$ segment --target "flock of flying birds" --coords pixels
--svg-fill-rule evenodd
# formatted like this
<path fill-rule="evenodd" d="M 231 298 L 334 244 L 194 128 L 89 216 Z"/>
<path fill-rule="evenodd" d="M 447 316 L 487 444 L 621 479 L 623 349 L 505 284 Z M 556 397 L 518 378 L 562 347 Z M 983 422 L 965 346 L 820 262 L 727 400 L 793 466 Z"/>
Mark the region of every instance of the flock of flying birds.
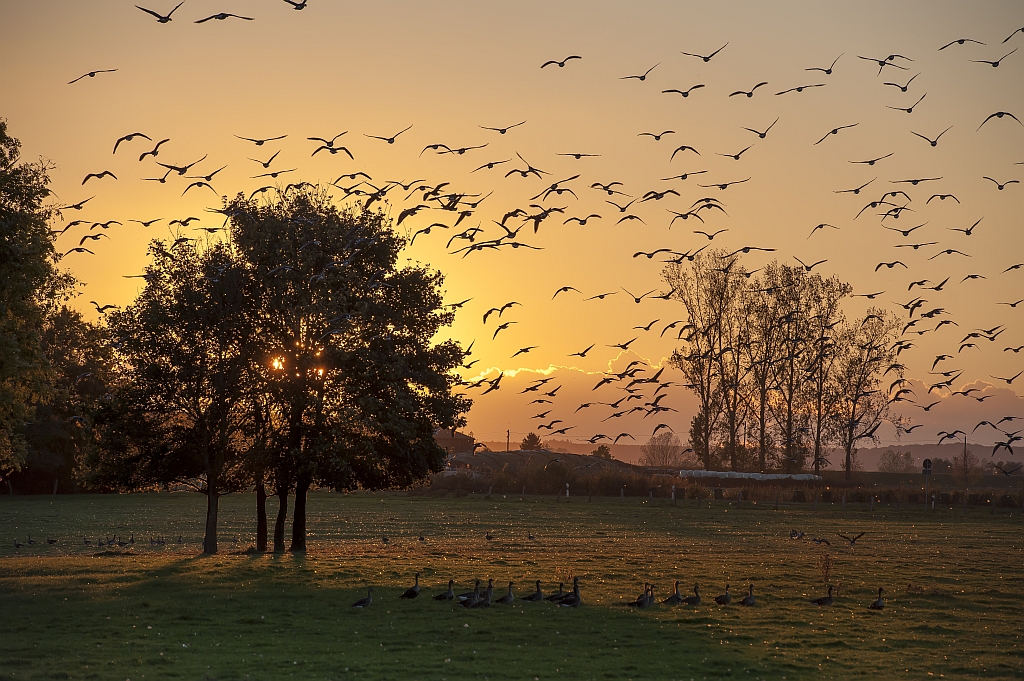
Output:
<path fill-rule="evenodd" d="M 501 126 L 480 126 L 487 140 L 467 147 L 438 142 L 412 147 L 412 155 L 436 154 L 476 159 L 465 168 L 468 176 L 490 175 L 506 182 L 530 181 L 533 189 L 521 204 L 494 211 L 493 226 L 481 227 L 480 207 L 492 195 L 459 190 L 450 182 L 380 180 L 360 171 L 341 173 L 331 184 L 348 200 L 361 202 L 366 209 L 387 204 L 400 206 L 395 226 L 408 229 L 410 245 L 441 231 L 451 254 L 463 258 L 479 253 L 544 248 L 527 240 L 553 225 L 586 227 L 591 222 L 647 225 L 641 208 L 681 201 L 680 184 L 693 179 L 704 195 L 691 203 L 668 209 L 668 228 L 681 222 L 699 227 L 692 232 L 705 243 L 684 252 L 669 248 L 633 252 L 633 257 L 668 263 L 691 262 L 727 229 L 708 224 L 727 215 L 723 192 L 754 179 L 741 173 L 731 178 L 705 178 L 709 170 L 691 170 L 663 178 L 661 188 L 635 192 L 621 182 L 585 178 L 586 169 L 557 176 L 517 152 L 484 158 L 493 142 L 513 138 L 524 120 Z M 866 214 L 878 216 L 882 228 L 912 241 L 895 245 L 897 253 L 924 251 L 930 260 L 969 257 L 968 248 L 983 220 L 949 230 L 961 234 L 954 245 L 917 236 L 927 223 L 908 227 L 900 218 L 920 203 L 961 203 L 956 194 L 940 185 L 941 177 L 924 176 L 893 179 L 887 188 L 869 189 L 877 178 L 834 193 L 868 197 L 854 219 Z M 208 158 L 167 160 L 170 138 L 134 131 L 114 140 L 112 154 L 131 153 L 146 170 L 142 180 L 172 187 L 184 184 L 181 194 L 204 193 L 217 200 L 221 196 L 213 185 L 226 166 L 199 168 Z M 604 407 L 607 423 L 638 413 L 645 418 L 676 410 L 662 403 L 669 389 L 686 386 L 661 378 L 664 370 L 635 359 L 622 372 L 608 372 L 592 389 L 620 390 L 617 399 L 585 401 L 572 411 Z M 890 109 L 912 115 L 928 94 L 917 90 L 913 58 L 895 53 L 879 57 L 841 54 L 827 65 L 804 68 L 808 80 L 776 90 L 773 96 L 782 97 L 826 87 L 836 69 L 870 68 L 893 94 L 908 95 L 906 106 L 886 105 Z M 939 293 L 950 283 L 950 277 L 936 282 L 921 278 L 909 282 L 910 301 L 899 304 L 909 317 L 897 346 L 899 353 L 915 347 L 911 336 L 933 333 L 946 326 L 959 326 L 949 313 L 923 297 Z M 250 198 L 269 192 L 289 193 L 311 185 L 302 181 L 280 186 L 300 169 L 279 164 L 280 149 L 271 146 L 289 135 L 265 137 L 235 135 L 254 150 L 247 157 L 252 179 L 267 183 L 250 193 Z M 629 432 L 583 434 L 553 415 L 561 385 L 550 385 L 555 375 L 534 380 L 522 392 L 537 409 L 535 429 L 590 442 L 636 440 Z M 946 391 L 982 402 L 992 395 L 973 396 L 979 388 L 952 390 L 962 372 L 945 364 L 962 353 L 995 343 L 1008 327 L 1002 325 L 967 331 L 961 340 L 931 363 L 931 373 L 942 377 L 927 392 Z M 117 220 L 95 221 L 78 219 L 54 231 L 55 240 L 76 227 L 88 228 L 75 245 L 60 255 L 95 254 L 89 247 L 106 238 Z M 670 144 L 663 152 L 670 162 L 708 159 L 707 150 L 674 140 L 675 130 L 641 131 L 636 136 Z M 636 304 L 653 299 L 670 300 L 675 292 L 652 290 L 637 294 L 622 288 L 585 293 L 570 284 L 554 290 L 552 298 L 575 294 L 587 302 L 624 294 Z M 481 320 L 491 341 L 520 322 L 510 318 L 523 303 L 511 301 L 486 309 Z M 357 160 L 346 132 L 307 138 L 311 158 L 321 154 Z M 993 428 L 996 441 L 994 452 L 1012 449 L 1023 437 L 1003 426 L 1020 418 L 1010 415 L 981 421 L 975 428 Z M 693 328 L 685 320 L 653 320 L 632 330 L 678 340 Z M 1020 49 L 1010 41 L 1024 32 L 1024 26 L 1004 38 L 993 59 L 969 59 L 980 67 L 998 68 Z M 714 152 L 739 164 L 755 143 L 768 137 L 780 120 L 777 116 L 768 127 L 743 127 L 751 142 L 734 153 Z M 891 400 L 929 411 L 940 402 L 924 403 L 902 379 L 890 386 Z M 996 111 L 980 117 L 977 128 L 1024 125 L 1012 111 Z M 392 134 L 361 134 L 373 144 L 409 145 L 410 125 Z M 1019 179 L 994 171 L 982 177 L 995 192 L 1016 191 Z M 848 121 L 813 136 L 808 143 L 821 146 L 860 124 Z M 465 385 L 486 395 L 501 388 L 504 372 L 491 379 L 488 373 Z M 539 64 L 544 73 L 565 68 L 567 78 L 582 55 L 573 54 Z M 727 94 L 729 98 L 769 97 L 767 80 Z M 665 88 L 661 94 L 685 99 L 700 96 L 707 83 L 697 83 L 684 88 Z M 962 37 L 937 48 L 941 51 L 982 49 L 987 43 Z M 201 218 L 190 216 L 169 221 L 168 226 L 217 234 L 224 227 L 189 227 Z M 912 260 L 899 257 L 880 261 L 873 270 L 912 270 Z M 937 147 L 953 125 L 935 133 L 909 131 L 930 147 Z M 582 167 L 599 153 L 573 151 L 554 154 Z M 119 180 L 113 171 L 105 169 L 85 175 L 82 185 Z M 602 212 L 578 211 L 584 192 L 605 202 Z M 710 53 L 682 52 L 683 57 L 709 63 L 730 46 L 727 42 Z M 848 160 L 859 167 L 882 166 L 895 152 L 874 157 Z M 252 21 L 256 18 L 220 12 L 194 21 Z M 137 5 L 160 24 L 169 23 L 184 1 L 165 14 Z M 639 73 L 620 76 L 620 80 L 647 82 L 661 63 Z M 631 333 L 632 338 L 601 346 L 624 352 L 641 336 Z M 775 248 L 747 244 L 729 253 L 774 252 Z M 73 79 L 71 84 L 118 70 L 100 68 Z M 60 208 L 62 212 L 82 211 L 94 196 Z M 1010 387 L 1023 374 L 1023 370 L 993 379 Z M 795 260 L 807 273 L 828 262 Z M 963 431 L 940 432 L 940 442 L 967 436 Z M 811 229 L 808 240 L 820 231 L 840 228 L 823 222 Z M 600 344 L 594 343 L 568 356 L 584 358 Z M 523 345 L 510 358 L 536 351 L 537 345 Z M 1002 269 L 1002 276 L 1024 268 L 1024 261 Z M 958 283 L 987 278 L 987 274 L 971 273 Z M 147 228 L 163 219 L 130 220 Z M 887 291 L 857 294 L 872 301 Z M 282 0 L 299 11 L 308 3 Z M 672 426 L 658 422 L 651 435 Z M 999 302 L 1016 309 L 1024 300 Z M 93 303 L 101 314 L 114 306 Z M 1024 345 L 1003 350 L 1018 356 Z M 451 305 L 460 310 L 472 298 Z M 468 371 L 479 361 L 474 359 L 463 366 Z"/>

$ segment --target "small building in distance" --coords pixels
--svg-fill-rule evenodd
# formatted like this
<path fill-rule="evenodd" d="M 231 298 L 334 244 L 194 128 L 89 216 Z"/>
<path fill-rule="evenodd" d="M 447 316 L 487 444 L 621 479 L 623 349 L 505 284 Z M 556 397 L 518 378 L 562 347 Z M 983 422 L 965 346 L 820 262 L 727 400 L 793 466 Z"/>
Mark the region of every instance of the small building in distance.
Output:
<path fill-rule="evenodd" d="M 475 441 L 473 437 L 454 430 L 444 429 L 438 429 L 434 435 L 435 441 L 444 449 L 448 452 L 449 457 L 460 454 L 473 454 L 474 450 Z"/>

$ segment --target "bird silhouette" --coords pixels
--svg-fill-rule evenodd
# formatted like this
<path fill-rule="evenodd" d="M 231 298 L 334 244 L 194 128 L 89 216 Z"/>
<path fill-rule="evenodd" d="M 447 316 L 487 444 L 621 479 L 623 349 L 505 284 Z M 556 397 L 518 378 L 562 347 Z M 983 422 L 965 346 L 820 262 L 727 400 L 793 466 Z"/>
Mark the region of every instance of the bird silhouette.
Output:
<path fill-rule="evenodd" d="M 560 68 L 563 68 L 570 60 L 577 59 L 582 59 L 582 57 L 578 55 L 571 55 L 561 60 L 550 60 L 543 63 L 540 68 L 542 69 L 548 66 L 552 65 L 556 65 Z"/>
<path fill-rule="evenodd" d="M 199 24 L 214 20 L 222 21 L 231 18 L 235 18 L 250 21 L 254 20 L 254 18 L 229 13 L 221 12 L 196 21 L 193 23 Z"/>
<path fill-rule="evenodd" d="M 98 74 L 105 73 L 112 73 L 117 71 L 119 69 L 102 69 L 88 72 L 71 81 L 68 82 L 68 84 L 73 84 L 81 80 L 86 77 L 93 78 Z"/>
<path fill-rule="evenodd" d="M 710 54 L 705 56 L 700 54 L 684 52 L 680 52 L 687 56 L 695 57 L 701 59 L 704 63 L 710 62 L 710 60 L 724 49 L 729 43 L 727 43 Z"/>

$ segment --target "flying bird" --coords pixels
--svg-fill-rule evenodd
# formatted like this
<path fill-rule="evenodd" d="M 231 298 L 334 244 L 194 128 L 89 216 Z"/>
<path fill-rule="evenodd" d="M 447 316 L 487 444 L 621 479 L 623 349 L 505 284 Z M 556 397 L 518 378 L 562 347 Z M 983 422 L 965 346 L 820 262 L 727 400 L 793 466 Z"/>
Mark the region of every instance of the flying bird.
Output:
<path fill-rule="evenodd" d="M 107 176 L 111 177 L 116 180 L 119 179 L 110 170 L 104 170 L 99 173 L 90 173 L 86 175 L 81 184 L 83 185 L 89 180 L 93 178 L 100 179 Z"/>
<path fill-rule="evenodd" d="M 560 68 L 563 68 L 570 60 L 577 59 L 582 59 L 582 57 L 578 55 L 570 55 L 560 61 L 556 60 L 549 60 L 542 64 L 540 68 L 542 69 L 550 65 L 556 65 Z"/>
<path fill-rule="evenodd" d="M 842 130 L 855 127 L 860 123 L 855 123 L 853 124 L 845 125 L 834 128 L 828 132 L 814 144 L 817 145 L 819 144 L 832 135 L 836 135 Z"/>
<path fill-rule="evenodd" d="M 955 44 L 959 45 L 963 45 L 968 42 L 974 43 L 980 45 L 985 45 L 985 43 L 973 39 L 967 38 L 961 38 L 952 41 L 939 48 L 938 51 L 944 50 L 950 47 Z"/>
<path fill-rule="evenodd" d="M 838 61 L 843 55 L 843 53 L 836 58 L 828 68 L 814 67 L 806 68 L 805 71 L 820 71 L 827 75 L 831 75 L 833 71 L 835 65 Z"/>
<path fill-rule="evenodd" d="M 715 56 L 725 48 L 729 43 L 727 43 L 710 54 L 705 56 L 706 55 L 695 54 L 697 53 L 680 52 L 685 55 L 699 58 L 706 63 L 708 62 Z"/>
<path fill-rule="evenodd" d="M 229 18 L 236 18 L 250 21 L 254 19 L 251 17 L 247 17 L 229 13 L 222 12 L 217 14 L 212 15 L 194 22 L 198 24 L 204 23 L 211 20 L 223 21 Z"/>
<path fill-rule="evenodd" d="M 939 140 L 944 134 L 950 130 L 954 126 L 949 126 L 938 135 L 934 140 L 914 131 L 909 131 L 914 135 L 928 142 L 932 147 L 936 147 Z"/>
<path fill-rule="evenodd" d="M 894 110 L 903 111 L 909 114 L 912 114 L 914 109 L 927 95 L 927 93 L 925 93 L 913 104 L 908 108 L 888 106 L 886 107 Z"/>
<path fill-rule="evenodd" d="M 1009 112 L 1003 111 L 998 111 L 993 113 L 986 117 L 978 128 L 979 131 L 987 122 L 993 118 L 1001 119 L 1005 116 L 1010 118 L 1022 125 L 1021 121 L 1013 114 Z"/>
<path fill-rule="evenodd" d="M 989 65 L 996 69 L 1004 59 L 1016 52 L 1020 48 L 1015 48 L 1015 49 L 999 58 L 999 59 L 994 61 L 986 60 L 969 60 L 972 62 L 977 63 L 981 63 Z"/>
<path fill-rule="evenodd" d="M 152 10 L 136 5 L 137 8 L 156 18 L 157 22 L 162 24 L 169 23 L 172 19 L 173 13 L 185 2 L 182 0 L 169 12 L 165 15 L 162 15 Z"/>
<path fill-rule="evenodd" d="M 119 69 L 106 69 L 102 70 L 97 70 L 88 72 L 67 83 L 72 84 L 79 81 L 86 77 L 94 78 L 97 74 L 104 73 L 108 73 L 115 72 Z"/>
<path fill-rule="evenodd" d="M 660 62 L 646 70 L 643 74 L 637 75 L 629 75 L 619 79 L 636 79 L 641 82 L 645 81 L 649 73 L 660 64 Z"/>
<path fill-rule="evenodd" d="M 270 141 L 275 141 L 283 139 L 287 137 L 287 135 L 283 135 L 269 138 L 251 138 L 235 135 L 233 135 L 237 138 L 242 140 L 247 141 L 253 142 L 256 146 L 262 146 L 266 143 Z"/>
<path fill-rule="evenodd" d="M 667 94 L 669 93 L 678 94 L 685 98 L 686 98 L 690 95 L 692 91 L 705 87 L 705 84 L 697 84 L 692 86 L 685 90 L 673 89 L 666 89 L 661 92 Z"/>
<path fill-rule="evenodd" d="M 766 81 L 760 82 L 753 86 L 749 91 L 745 91 L 741 90 L 730 93 L 729 96 L 730 97 L 737 95 L 744 95 L 748 98 L 752 98 L 756 90 L 760 87 L 767 85 L 769 83 Z"/>

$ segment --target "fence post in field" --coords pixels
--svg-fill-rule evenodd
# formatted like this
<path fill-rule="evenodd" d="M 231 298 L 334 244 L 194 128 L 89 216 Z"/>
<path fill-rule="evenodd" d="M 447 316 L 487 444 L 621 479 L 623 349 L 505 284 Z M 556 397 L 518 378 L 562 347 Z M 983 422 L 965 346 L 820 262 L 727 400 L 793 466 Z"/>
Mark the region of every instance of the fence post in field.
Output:
<path fill-rule="evenodd" d="M 565 484 L 565 496 L 568 503 L 569 500 L 569 484 L 567 481 Z"/>
<path fill-rule="evenodd" d="M 872 512 L 874 511 L 875 503 L 875 495 L 872 493 L 870 497 L 870 511 Z"/>
<path fill-rule="evenodd" d="M 522 488 L 521 499 L 522 502 L 525 498 L 525 484 Z"/>
<path fill-rule="evenodd" d="M 675 505 L 675 486 L 673 483 L 671 491 L 671 500 L 674 507 Z"/>
<path fill-rule="evenodd" d="M 845 512 L 846 508 L 845 509 L 846 500 L 846 496 L 845 492 L 844 492 L 841 497 L 841 510 Z"/>
<path fill-rule="evenodd" d="M 491 496 L 493 489 L 493 485 L 490 485 L 488 491 L 486 498 L 490 500 Z"/>
<path fill-rule="evenodd" d="M 620 490 L 620 503 L 624 503 L 624 491 L 625 487 L 623 486 Z"/>
<path fill-rule="evenodd" d="M 776 487 L 775 501 L 775 505 L 774 510 L 779 510 L 780 492 L 780 488 Z"/>

